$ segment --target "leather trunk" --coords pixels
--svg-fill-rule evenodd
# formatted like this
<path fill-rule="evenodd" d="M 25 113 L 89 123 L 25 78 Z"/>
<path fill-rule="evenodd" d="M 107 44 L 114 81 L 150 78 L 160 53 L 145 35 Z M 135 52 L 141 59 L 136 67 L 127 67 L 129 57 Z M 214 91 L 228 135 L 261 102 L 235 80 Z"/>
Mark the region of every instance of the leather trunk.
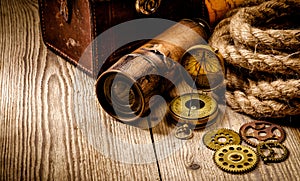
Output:
<path fill-rule="evenodd" d="M 86 49 L 95 38 L 101 33 L 113 26 L 123 22 L 139 18 L 145 18 L 149 17 L 156 18 L 162 18 L 177 21 L 183 18 L 194 18 L 201 17 L 207 19 L 207 14 L 204 7 L 205 3 L 201 0 L 161 0 L 159 6 L 154 13 L 150 13 L 150 14 L 138 12 L 136 6 L 136 2 L 140 0 L 39 0 L 39 4 L 42 34 L 44 42 L 48 48 L 68 61 L 72 63 L 90 75 L 96 77 L 101 73 L 99 66 L 103 60 L 98 60 L 97 51 L 94 47 L 89 53 L 85 54 L 86 58 L 80 60 Z M 130 51 L 138 46 L 138 42 L 135 46 L 123 47 L 122 51 L 117 52 L 120 54 L 125 54 L 125 51 Z M 157 0 L 149 0 L 147 1 L 158 2 Z"/>

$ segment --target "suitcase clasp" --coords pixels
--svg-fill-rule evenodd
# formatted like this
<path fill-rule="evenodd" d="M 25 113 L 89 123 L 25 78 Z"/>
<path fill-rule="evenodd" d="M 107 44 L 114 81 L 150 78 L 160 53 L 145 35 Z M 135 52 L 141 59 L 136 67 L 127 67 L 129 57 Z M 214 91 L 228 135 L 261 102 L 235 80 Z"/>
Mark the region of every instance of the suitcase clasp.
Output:
<path fill-rule="evenodd" d="M 136 0 L 136 5 L 135 3 L 136 11 L 139 13 L 146 15 L 152 14 L 156 12 L 160 5 L 161 4 L 161 0 Z"/>

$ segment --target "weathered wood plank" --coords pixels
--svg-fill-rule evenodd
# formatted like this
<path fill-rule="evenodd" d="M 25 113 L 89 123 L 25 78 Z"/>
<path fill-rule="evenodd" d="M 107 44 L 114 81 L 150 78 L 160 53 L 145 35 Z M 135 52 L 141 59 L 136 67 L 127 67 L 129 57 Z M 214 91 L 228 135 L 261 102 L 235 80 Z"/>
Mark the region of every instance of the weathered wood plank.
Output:
<path fill-rule="evenodd" d="M 205 132 L 215 128 L 223 127 L 232 129 L 237 131 L 243 123 L 253 121 L 249 117 L 238 114 L 226 108 L 225 117 L 219 122 L 205 129 L 195 131 L 192 139 L 186 142 L 178 140 L 173 136 L 175 127 L 166 120 L 162 121 L 152 130 L 159 167 L 155 163 L 156 159 L 149 130 L 143 130 L 117 122 L 105 113 L 99 105 L 94 94 L 94 80 L 46 49 L 41 39 L 39 26 L 38 7 L 36 1 L 16 1 L 2 0 L 0 4 L 0 109 L 0 180 L 39 180 L 43 179 L 60 180 L 160 180 L 158 169 L 159 169 L 163 180 L 298 180 L 300 176 L 300 155 L 299 148 L 300 136 L 299 125 L 293 124 L 295 120 L 288 126 L 284 126 L 288 137 L 284 143 L 290 151 L 290 157 L 284 163 L 264 165 L 261 161 L 256 169 L 248 174 L 240 175 L 234 175 L 226 173 L 217 168 L 212 160 L 213 152 L 205 147 L 202 142 L 202 137 Z M 157 110 L 157 115 L 163 115 L 165 110 L 162 104 Z M 201 167 L 196 170 L 188 169 L 193 162 Z"/>
<path fill-rule="evenodd" d="M 213 129 L 226 128 L 234 130 L 238 132 L 241 125 L 247 122 L 253 121 L 253 119 L 243 115 L 236 113 L 229 108 L 222 105 L 220 107 L 221 112 L 224 113 L 222 118 L 214 124 L 206 128 L 194 131 L 194 137 L 186 142 L 184 141 L 178 140 L 174 137 L 175 125 L 170 124 L 170 120 L 166 119 L 160 122 L 160 124 L 153 129 L 153 134 L 157 149 L 159 166 L 161 173 L 162 180 L 295 180 L 299 179 L 300 164 L 299 161 L 300 152 L 299 151 L 300 147 L 299 143 L 300 133 L 298 128 L 283 125 L 288 137 L 284 143 L 290 151 L 290 157 L 285 162 L 265 165 L 261 160 L 256 168 L 256 169 L 248 173 L 240 175 L 236 175 L 224 172 L 217 167 L 213 161 L 213 157 L 214 151 L 208 149 L 202 142 L 202 138 L 205 133 Z M 182 92 L 186 92 L 186 85 L 177 86 Z M 194 164 L 199 165 L 199 169 L 193 170 L 190 166 Z M 158 145 L 158 143 L 164 139 L 164 145 Z M 160 154 L 165 156 L 167 152 L 171 153 L 166 157 L 160 157 Z M 289 122 L 289 120 L 281 120 L 281 122 Z M 178 146 L 177 150 L 173 149 Z M 242 143 L 243 145 L 247 145 L 246 143 Z"/>
<path fill-rule="evenodd" d="M 41 38 L 37 1 L 13 1 L 5 0 L 0 2 L 0 93 L 0 107 L 1 111 L 0 122 L 0 180 L 114 180 L 122 179 L 129 180 L 155 180 L 159 179 L 157 166 L 149 130 L 142 130 L 117 122 L 104 113 L 98 103 L 94 94 L 94 80 L 46 49 Z M 120 147 L 112 137 L 120 139 L 127 145 L 140 145 L 139 149 L 126 151 L 126 147 Z M 99 141 L 99 145 L 95 145 L 96 142 L 89 142 L 88 139 Z M 144 145 L 147 145 L 149 149 L 145 153 Z M 105 152 L 101 151 L 101 146 L 105 148 Z M 120 159 L 125 157 L 128 162 Z M 85 126 L 92 126 L 88 130 Z M 95 131 L 91 134 L 87 131 Z"/>

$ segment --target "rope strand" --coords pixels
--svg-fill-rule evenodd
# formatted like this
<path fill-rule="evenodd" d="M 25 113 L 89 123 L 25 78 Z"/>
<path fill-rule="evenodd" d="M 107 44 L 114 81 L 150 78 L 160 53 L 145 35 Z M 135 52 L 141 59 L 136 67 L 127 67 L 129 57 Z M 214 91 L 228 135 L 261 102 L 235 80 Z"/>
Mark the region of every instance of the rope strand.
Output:
<path fill-rule="evenodd" d="M 255 81 L 249 78 L 246 78 L 241 75 L 238 75 L 228 70 L 226 75 L 226 79 L 225 82 L 229 90 L 242 90 L 248 95 L 250 95 L 258 98 L 264 100 L 279 99 L 277 100 L 287 101 L 291 99 L 293 99 L 300 98 L 300 80 L 298 79 L 289 79 L 286 81 L 280 79 L 273 81 L 261 80 Z"/>
<path fill-rule="evenodd" d="M 237 90 L 233 92 L 231 92 L 227 91 L 225 95 L 226 96 L 227 104 L 234 110 L 238 112 L 247 114 L 257 118 L 280 118 L 284 117 L 288 115 L 292 116 L 295 115 L 299 115 L 299 111 L 300 103 L 298 100 L 291 100 L 288 104 L 279 102 L 280 101 L 272 100 L 266 100 L 262 101 L 253 96 L 245 94 L 244 92 Z"/>
<path fill-rule="evenodd" d="M 248 7 L 246 6 L 229 12 L 226 18 L 219 23 L 215 28 L 214 32 L 209 41 L 212 47 L 217 48 L 225 60 L 227 65 L 226 84 L 228 88 L 226 95 L 227 104 L 237 111 L 259 118 L 278 118 L 287 116 L 300 114 L 300 48 L 300 24 L 288 23 L 289 18 L 300 19 L 300 2 L 296 0 L 272 0 Z M 273 29 L 274 23 L 285 18 L 285 23 L 286 29 Z M 240 69 L 248 70 L 243 73 L 236 73 Z M 262 76 L 257 78 L 257 74 Z"/>

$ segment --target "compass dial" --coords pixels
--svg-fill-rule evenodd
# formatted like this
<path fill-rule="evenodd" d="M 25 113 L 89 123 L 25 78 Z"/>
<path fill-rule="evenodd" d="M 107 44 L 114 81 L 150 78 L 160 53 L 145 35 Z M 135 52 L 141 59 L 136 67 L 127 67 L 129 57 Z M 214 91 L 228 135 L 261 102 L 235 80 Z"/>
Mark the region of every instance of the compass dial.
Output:
<path fill-rule="evenodd" d="M 219 85 L 223 83 L 224 77 L 223 73 L 224 67 L 223 60 L 221 56 L 217 56 L 216 54 L 210 46 L 204 45 L 196 45 L 187 50 L 181 59 L 181 63 L 184 68 L 189 75 L 191 76 L 194 81 L 195 82 L 186 81 L 191 85 L 189 86 L 195 87 L 195 85 L 197 89 L 207 90 L 211 90 L 215 88 Z"/>
<path fill-rule="evenodd" d="M 171 115 L 173 119 L 181 123 L 184 123 L 194 125 L 198 127 L 207 123 L 213 120 L 217 116 L 218 110 L 217 102 L 212 98 L 209 96 L 203 94 L 195 93 L 189 93 L 176 97 L 170 104 L 169 109 Z"/>

